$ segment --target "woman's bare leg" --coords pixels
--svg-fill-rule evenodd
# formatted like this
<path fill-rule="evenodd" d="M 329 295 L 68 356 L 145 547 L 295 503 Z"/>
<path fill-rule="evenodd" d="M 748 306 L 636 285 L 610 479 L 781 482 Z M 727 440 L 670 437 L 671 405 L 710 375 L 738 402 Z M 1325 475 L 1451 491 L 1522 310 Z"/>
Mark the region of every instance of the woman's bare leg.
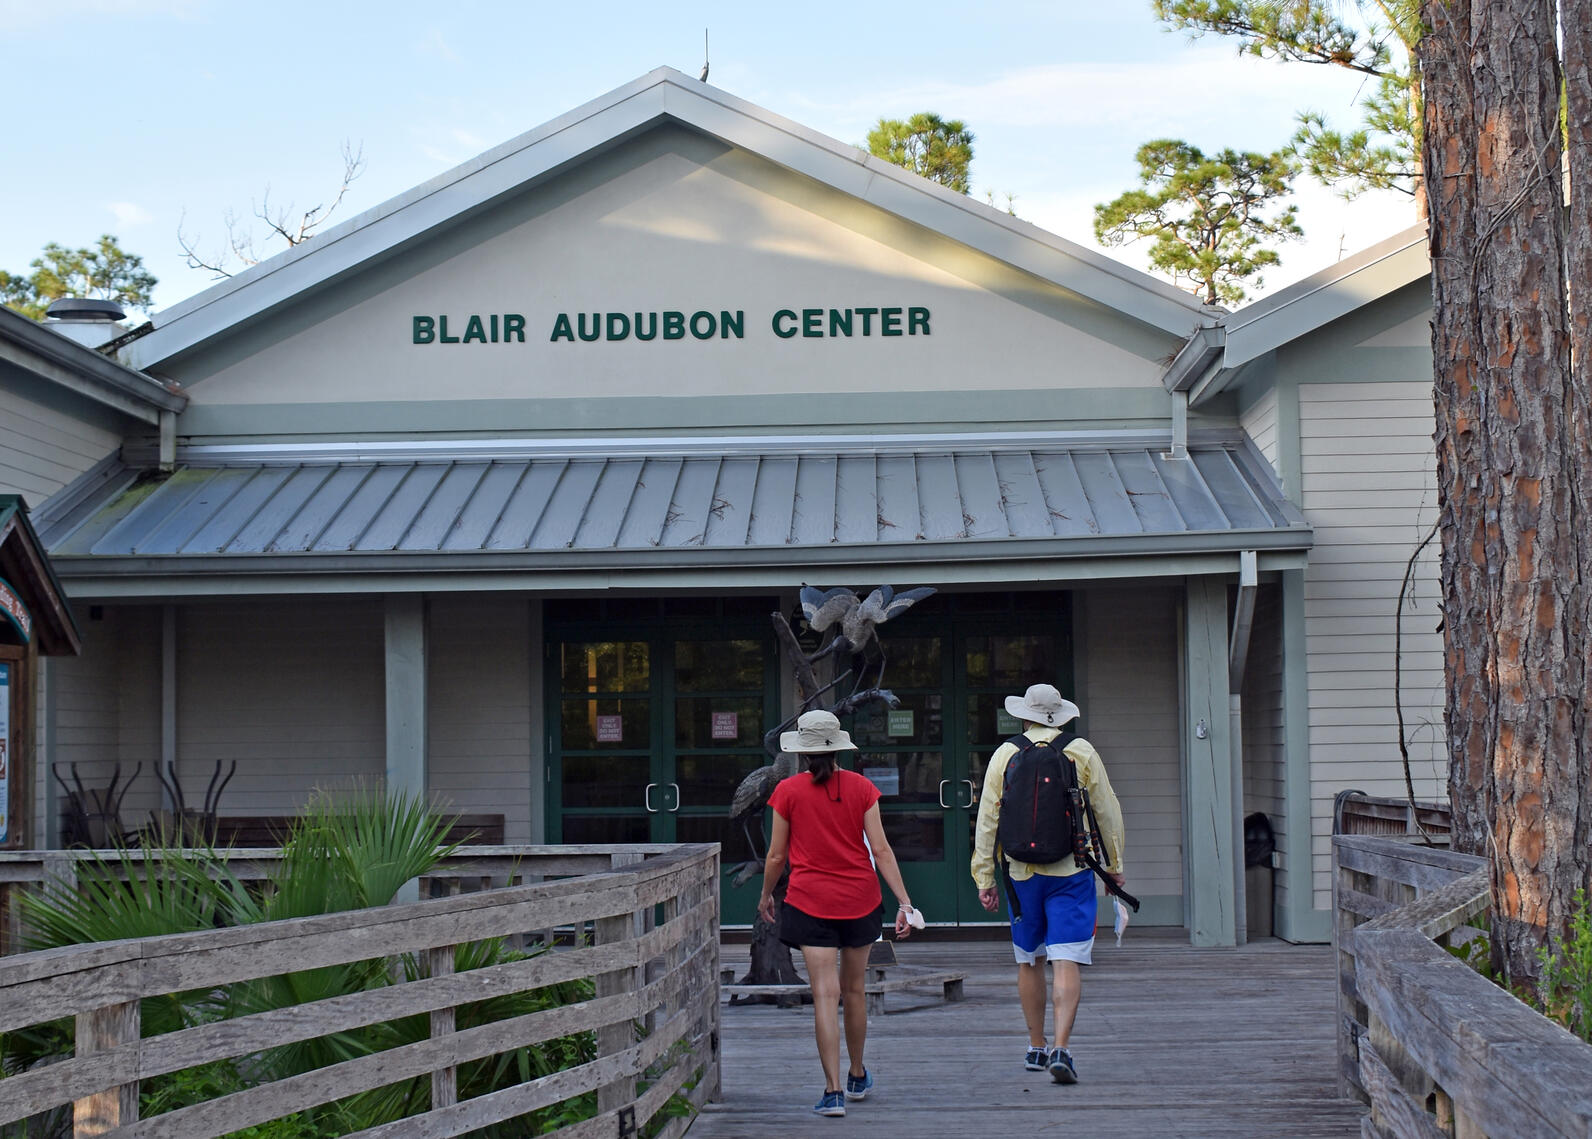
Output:
<path fill-rule="evenodd" d="M 867 1030 L 867 1004 L 865 990 L 866 968 L 871 946 L 865 945 L 861 947 L 841 949 L 840 985 L 843 998 L 844 1027 L 849 1061 L 849 1075 L 860 1078 L 866 1073 L 863 1059 Z"/>
<path fill-rule="evenodd" d="M 841 1091 L 839 1059 L 839 1013 L 840 981 L 838 971 L 838 949 L 827 947 L 801 946 L 813 1000 L 814 1029 L 818 1052 L 825 1079 L 825 1092 Z"/>

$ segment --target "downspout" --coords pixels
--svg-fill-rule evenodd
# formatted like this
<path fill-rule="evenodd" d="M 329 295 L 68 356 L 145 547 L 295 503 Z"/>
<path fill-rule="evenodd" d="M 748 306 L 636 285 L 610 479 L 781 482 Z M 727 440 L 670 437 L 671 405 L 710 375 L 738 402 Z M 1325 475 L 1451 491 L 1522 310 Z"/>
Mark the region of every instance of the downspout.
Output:
<path fill-rule="evenodd" d="M 176 463 L 176 412 L 161 409 L 159 413 L 159 442 L 158 461 L 160 471 L 167 472 L 174 470 Z"/>
<path fill-rule="evenodd" d="M 1234 851 L 1244 851 L 1243 817 L 1244 809 L 1242 712 L 1242 688 L 1246 670 L 1258 582 L 1257 555 L 1255 551 L 1241 551 L 1239 582 L 1229 643 L 1229 704 L 1233 817 Z M 1234 858 L 1236 943 L 1240 945 L 1247 943 L 1247 925 L 1246 867 L 1242 855 Z"/>

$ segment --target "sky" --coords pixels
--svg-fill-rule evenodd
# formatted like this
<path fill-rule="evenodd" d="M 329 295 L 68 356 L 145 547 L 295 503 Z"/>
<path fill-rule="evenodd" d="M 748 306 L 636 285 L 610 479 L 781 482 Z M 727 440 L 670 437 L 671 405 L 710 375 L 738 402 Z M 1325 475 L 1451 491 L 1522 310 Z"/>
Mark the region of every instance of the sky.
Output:
<path fill-rule="evenodd" d="M 206 288 L 215 278 L 183 264 L 178 228 L 207 253 L 223 245 L 229 212 L 246 223 L 263 196 L 296 215 L 336 193 L 345 141 L 362 150 L 366 167 L 332 220 L 349 218 L 663 64 L 698 75 L 707 31 L 712 85 L 847 143 L 862 144 L 874 121 L 928 111 L 963 120 L 974 133 L 973 194 L 1011 204 L 1020 217 L 1093 249 L 1092 208 L 1135 186 L 1134 150 L 1151 138 L 1178 137 L 1208 151 L 1228 147 L 1270 152 L 1288 141 L 1297 111 L 1313 108 L 1345 127 L 1354 123 L 1361 80 L 1340 70 L 1239 57 L 1231 41 L 1165 31 L 1152 17 L 1148 0 L 988 0 L 983 4 L 862 2 L 791 5 L 678 1 L 663 3 L 430 2 L 177 0 L 0 0 L 0 68 L 13 99 L 0 149 L 0 268 L 22 273 L 48 241 L 76 248 L 111 232 L 158 277 L 157 310 Z M 1301 178 L 1296 196 L 1307 240 L 1281 247 L 1283 261 L 1250 296 L 1262 296 L 1415 223 L 1409 198 L 1392 192 L 1345 202 Z M 1109 254 L 1142 268 L 1142 253 L 1127 245 Z"/>

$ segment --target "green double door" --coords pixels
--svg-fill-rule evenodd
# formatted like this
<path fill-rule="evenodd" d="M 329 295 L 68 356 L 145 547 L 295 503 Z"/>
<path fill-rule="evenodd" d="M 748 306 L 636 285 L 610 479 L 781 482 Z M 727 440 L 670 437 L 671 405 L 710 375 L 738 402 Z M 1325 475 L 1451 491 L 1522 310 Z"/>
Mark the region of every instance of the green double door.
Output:
<path fill-rule="evenodd" d="M 967 924 L 1002 920 L 980 907 L 970 873 L 974 831 L 988 757 L 1021 727 L 1004 712 L 1004 696 L 1022 693 L 1030 683 L 1050 682 L 1069 692 L 1072 686 L 1070 642 L 1065 615 L 1048 608 L 1018 619 L 1009 613 L 958 613 L 890 628 L 886 684 L 902 700 L 899 710 L 870 710 L 853 717 L 852 734 L 860 749 L 854 765 L 886 793 L 880 801 L 883 824 L 914 902 L 930 923 Z"/>
<path fill-rule="evenodd" d="M 752 857 L 751 838 L 728 818 L 731 797 L 744 776 L 769 762 L 761 746 L 763 731 L 781 721 L 778 658 L 767 620 L 707 618 L 692 620 L 598 622 L 550 627 L 547 645 L 548 765 L 548 840 L 567 843 L 718 842 L 723 846 L 722 920 L 727 926 L 752 923 L 761 875 L 735 887 L 729 879 L 734 867 Z M 1044 680 L 1072 690 L 1070 625 L 1064 595 L 1005 594 L 939 598 L 887 626 L 887 684 L 902 700 L 898 710 L 866 709 L 847 724 L 860 750 L 848 763 L 880 787 L 882 820 L 915 904 L 936 924 L 1000 920 L 979 907 L 968 869 L 986 759 L 1018 726 L 1003 713 L 1003 698 Z"/>
<path fill-rule="evenodd" d="M 612 639 L 614 628 L 568 629 L 548 646 L 549 714 L 548 817 L 550 842 L 581 843 L 721 842 L 726 868 L 748 857 L 748 840 L 727 818 L 733 792 L 747 774 L 768 762 L 762 748 L 763 731 L 777 722 L 777 660 L 766 625 L 706 622 L 666 623 L 625 639 Z M 728 925 L 751 923 L 761 877 L 740 888 L 725 887 L 721 920 Z"/>

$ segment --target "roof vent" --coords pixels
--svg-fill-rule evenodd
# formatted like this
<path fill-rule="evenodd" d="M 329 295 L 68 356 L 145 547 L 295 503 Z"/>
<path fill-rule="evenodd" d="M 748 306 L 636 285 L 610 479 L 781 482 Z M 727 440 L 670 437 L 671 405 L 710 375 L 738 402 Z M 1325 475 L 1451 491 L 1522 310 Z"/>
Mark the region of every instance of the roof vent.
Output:
<path fill-rule="evenodd" d="M 116 323 L 125 319 L 126 313 L 117 302 L 104 299 L 80 298 L 61 298 L 51 304 L 46 313 L 46 326 L 87 347 L 96 348 L 113 338 L 118 332 Z"/>

